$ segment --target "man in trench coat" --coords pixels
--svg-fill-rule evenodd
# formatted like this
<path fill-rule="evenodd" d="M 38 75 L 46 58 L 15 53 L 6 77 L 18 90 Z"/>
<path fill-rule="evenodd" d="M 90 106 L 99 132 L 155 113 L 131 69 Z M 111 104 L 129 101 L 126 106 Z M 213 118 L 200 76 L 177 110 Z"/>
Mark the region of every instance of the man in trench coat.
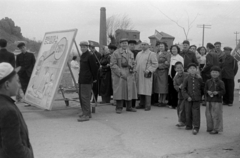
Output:
<path fill-rule="evenodd" d="M 132 106 L 132 99 L 137 99 L 137 91 L 135 78 L 134 69 L 134 56 L 132 52 L 128 49 L 128 40 L 126 39 L 121 39 L 120 42 L 120 48 L 115 51 L 114 52 L 111 57 L 110 65 L 112 73 L 113 91 L 113 99 L 117 101 L 116 109 L 116 113 L 121 114 L 122 112 L 123 106 L 124 100 L 126 104 L 126 111 L 132 112 L 136 112 L 136 111 Z"/>
<path fill-rule="evenodd" d="M 145 111 L 149 111 L 151 108 L 151 99 L 152 89 L 153 75 L 150 75 L 152 76 L 148 78 L 144 77 L 144 73 L 149 73 L 153 74 L 153 72 L 157 69 L 158 65 L 158 61 L 157 58 L 156 53 L 150 51 L 149 48 L 149 43 L 147 42 L 142 42 L 142 51 L 138 53 L 138 54 L 136 58 L 136 69 L 137 73 L 136 75 L 137 81 L 137 85 L 138 93 L 140 96 L 140 103 L 137 109 L 144 109 L 145 107 Z"/>

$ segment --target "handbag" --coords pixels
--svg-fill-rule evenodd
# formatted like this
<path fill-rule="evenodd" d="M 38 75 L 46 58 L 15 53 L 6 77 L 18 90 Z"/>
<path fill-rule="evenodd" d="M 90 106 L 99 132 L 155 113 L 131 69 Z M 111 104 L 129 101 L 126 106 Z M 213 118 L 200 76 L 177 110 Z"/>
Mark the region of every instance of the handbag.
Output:
<path fill-rule="evenodd" d="M 152 72 L 149 71 L 148 73 L 144 72 L 144 77 L 147 78 L 151 78 L 152 76 Z M 149 56 L 150 58 L 151 52 L 148 57 L 148 59 L 146 65 L 145 72 L 147 70 L 147 66 L 149 61 Z"/>

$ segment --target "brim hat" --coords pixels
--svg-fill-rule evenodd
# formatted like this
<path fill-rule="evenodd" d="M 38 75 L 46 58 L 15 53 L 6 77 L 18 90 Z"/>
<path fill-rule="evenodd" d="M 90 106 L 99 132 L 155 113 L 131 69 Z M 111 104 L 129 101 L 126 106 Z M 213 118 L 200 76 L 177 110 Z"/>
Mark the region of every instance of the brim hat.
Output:
<path fill-rule="evenodd" d="M 190 63 L 187 68 L 188 70 L 190 67 L 194 67 L 197 68 L 197 65 L 194 63 Z"/>
<path fill-rule="evenodd" d="M 81 41 L 79 45 L 82 46 L 89 46 L 88 42 L 86 41 L 82 41 L 82 43 Z"/>
<path fill-rule="evenodd" d="M 128 43 L 131 44 L 137 44 L 136 40 L 129 40 Z"/>
<path fill-rule="evenodd" d="M 210 72 L 214 71 L 218 71 L 220 74 L 221 70 L 218 66 L 213 66 L 210 71 Z"/>
<path fill-rule="evenodd" d="M 230 47 L 225 47 L 222 49 L 232 51 L 232 48 Z"/>

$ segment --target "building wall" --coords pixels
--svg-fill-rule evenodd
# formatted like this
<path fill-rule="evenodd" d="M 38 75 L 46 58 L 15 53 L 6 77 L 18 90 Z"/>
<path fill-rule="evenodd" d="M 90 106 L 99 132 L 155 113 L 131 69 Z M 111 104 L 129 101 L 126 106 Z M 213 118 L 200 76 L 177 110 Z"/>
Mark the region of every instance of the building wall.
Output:
<path fill-rule="evenodd" d="M 140 39 L 140 32 L 134 31 L 122 30 L 118 30 L 115 32 L 116 38 L 116 44 L 118 47 L 120 39 L 125 38 L 129 39 L 130 41 L 130 39 L 133 40 L 133 39 L 138 40 Z"/>

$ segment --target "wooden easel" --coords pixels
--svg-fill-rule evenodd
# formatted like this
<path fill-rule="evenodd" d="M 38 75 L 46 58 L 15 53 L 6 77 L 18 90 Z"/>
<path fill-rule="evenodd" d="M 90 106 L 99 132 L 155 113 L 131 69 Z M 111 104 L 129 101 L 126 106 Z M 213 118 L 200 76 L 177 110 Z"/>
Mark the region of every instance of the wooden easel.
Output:
<path fill-rule="evenodd" d="M 78 101 L 76 99 L 72 99 L 66 98 L 64 93 L 64 89 L 60 84 L 59 89 L 62 95 L 63 99 L 65 102 L 66 106 L 69 106 L 69 101 L 75 101 L 79 102 L 81 105 L 80 100 Z M 75 79 L 69 63 L 68 61 L 67 64 L 69 70 L 74 83 L 75 89 L 76 87 L 76 92 L 79 93 L 79 86 L 78 88 L 77 83 Z M 92 95 L 95 103 L 93 104 L 91 104 L 92 113 L 95 113 L 97 105 L 97 101 L 92 90 L 91 91 Z M 81 57 L 81 55 L 76 42 L 74 38 L 74 43 L 78 53 L 79 57 Z"/>

